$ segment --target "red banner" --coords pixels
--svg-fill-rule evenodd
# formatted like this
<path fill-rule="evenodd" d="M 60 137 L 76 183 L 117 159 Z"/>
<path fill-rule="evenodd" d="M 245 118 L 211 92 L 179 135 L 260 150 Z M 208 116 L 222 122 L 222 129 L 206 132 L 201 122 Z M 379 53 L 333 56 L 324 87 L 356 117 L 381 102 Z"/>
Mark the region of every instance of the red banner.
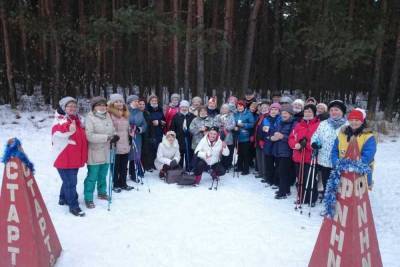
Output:
<path fill-rule="evenodd" d="M 5 165 L 0 198 L 0 266 L 5 267 L 14 266 L 23 267 L 27 266 L 32 267 L 42 267 L 53 266 L 60 255 L 62 248 L 46 207 L 34 177 L 29 169 L 17 158 L 11 158 Z"/>
<path fill-rule="evenodd" d="M 332 267 L 375 267 L 383 266 L 380 253 L 370 202 L 368 195 L 368 186 L 366 177 L 357 174 L 353 172 L 342 173 L 337 196 L 336 209 L 334 218 L 332 219 L 325 217 L 310 261 L 309 267 L 319 267 L 323 266 Z M 357 142 L 354 138 L 349 145 L 346 155 L 346 157 L 355 160 L 359 160 L 360 154 Z"/>

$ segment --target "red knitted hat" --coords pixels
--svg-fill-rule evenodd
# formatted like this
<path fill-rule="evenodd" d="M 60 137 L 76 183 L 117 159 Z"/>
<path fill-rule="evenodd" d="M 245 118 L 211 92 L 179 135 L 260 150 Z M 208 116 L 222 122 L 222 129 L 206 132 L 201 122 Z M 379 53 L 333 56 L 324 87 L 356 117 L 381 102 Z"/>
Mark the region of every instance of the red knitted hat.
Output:
<path fill-rule="evenodd" d="M 358 109 L 354 109 L 349 113 L 348 118 L 348 120 L 358 120 L 362 122 L 364 122 L 365 118 L 363 113 L 359 110 Z"/>

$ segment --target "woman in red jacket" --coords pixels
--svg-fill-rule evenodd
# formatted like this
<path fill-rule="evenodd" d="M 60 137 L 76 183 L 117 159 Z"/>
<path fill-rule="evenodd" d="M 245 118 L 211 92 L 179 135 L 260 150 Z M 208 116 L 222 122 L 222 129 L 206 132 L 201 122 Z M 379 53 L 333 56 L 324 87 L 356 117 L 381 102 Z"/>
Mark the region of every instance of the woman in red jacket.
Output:
<path fill-rule="evenodd" d="M 56 111 L 55 116 L 55 120 L 52 127 L 52 150 L 54 158 L 54 167 L 56 167 L 61 177 L 62 183 L 59 200 L 59 205 L 68 205 L 71 213 L 76 216 L 83 216 L 86 214 L 79 208 L 78 195 L 76 190 L 77 180 L 77 176 L 79 168 L 84 166 L 87 161 L 88 153 L 88 145 L 82 119 L 77 113 L 77 100 L 71 97 L 64 97 L 59 102 L 59 107 Z"/>
<path fill-rule="evenodd" d="M 315 176 L 311 177 L 306 190 L 307 178 L 309 173 L 312 154 L 311 142 L 311 137 L 318 127 L 319 121 L 316 115 L 316 109 L 315 105 L 309 104 L 304 107 L 304 113 L 303 117 L 299 123 L 295 127 L 289 137 L 289 145 L 293 150 L 293 156 L 292 158 L 294 162 L 296 167 L 297 181 L 299 184 L 299 190 L 298 195 L 300 199 L 300 204 L 305 198 L 305 203 L 309 203 L 310 199 L 310 195 L 311 189 L 312 179 L 314 179 L 314 185 L 312 195 L 312 206 L 314 206 L 316 201 L 318 197 L 317 182 Z M 304 161 L 303 180 L 299 179 L 301 175 L 299 172 L 303 154 L 304 152 Z"/>

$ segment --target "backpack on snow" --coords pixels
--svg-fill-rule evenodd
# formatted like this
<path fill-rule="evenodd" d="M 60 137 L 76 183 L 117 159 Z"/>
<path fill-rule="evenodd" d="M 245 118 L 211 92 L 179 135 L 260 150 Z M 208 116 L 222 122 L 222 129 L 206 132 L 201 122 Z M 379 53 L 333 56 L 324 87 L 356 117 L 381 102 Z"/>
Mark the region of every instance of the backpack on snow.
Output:
<path fill-rule="evenodd" d="M 177 182 L 178 185 L 194 185 L 196 179 L 194 174 L 191 174 L 183 172 L 180 177 L 178 181 Z"/>
<path fill-rule="evenodd" d="M 183 175 L 183 170 L 180 168 L 176 169 L 171 169 L 166 172 L 165 181 L 168 184 L 177 183 L 180 178 L 181 180 L 182 173 Z"/>

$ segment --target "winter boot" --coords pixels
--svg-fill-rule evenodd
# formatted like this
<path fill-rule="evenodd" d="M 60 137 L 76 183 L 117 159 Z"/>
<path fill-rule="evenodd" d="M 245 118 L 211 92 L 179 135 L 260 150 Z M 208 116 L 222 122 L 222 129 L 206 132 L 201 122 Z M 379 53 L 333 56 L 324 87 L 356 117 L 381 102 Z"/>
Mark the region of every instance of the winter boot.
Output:
<path fill-rule="evenodd" d="M 103 200 L 109 200 L 109 199 L 108 195 L 103 193 L 104 194 L 98 194 L 98 199 Z"/>
<path fill-rule="evenodd" d="M 93 201 L 85 201 L 85 204 L 88 209 L 92 209 L 95 208 L 95 203 L 94 205 Z"/>

